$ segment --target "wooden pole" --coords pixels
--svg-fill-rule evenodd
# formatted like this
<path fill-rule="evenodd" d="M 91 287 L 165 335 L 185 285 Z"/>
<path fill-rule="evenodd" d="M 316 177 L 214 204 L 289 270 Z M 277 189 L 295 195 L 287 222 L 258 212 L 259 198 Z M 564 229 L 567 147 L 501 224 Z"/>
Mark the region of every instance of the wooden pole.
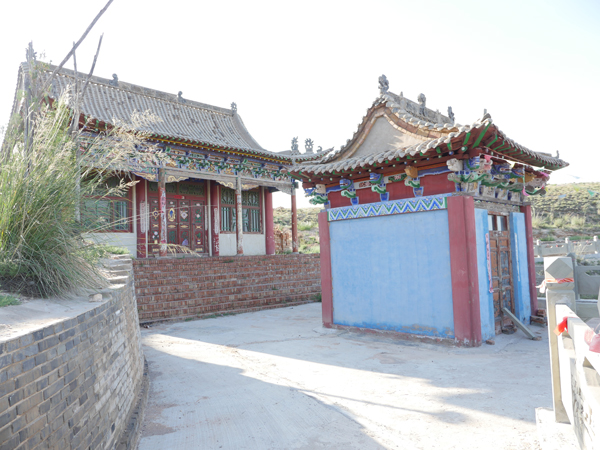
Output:
<path fill-rule="evenodd" d="M 272 198 L 272 194 L 268 187 L 263 187 L 264 197 L 265 216 L 264 223 L 265 236 L 266 254 L 269 255 L 274 255 L 275 253 L 274 228 Z"/>
<path fill-rule="evenodd" d="M 239 256 L 243 255 L 243 227 L 242 204 L 242 187 L 241 178 L 237 176 L 236 185 L 236 211 L 237 249 L 237 255 Z"/>
<path fill-rule="evenodd" d="M 296 199 L 296 195 L 295 186 L 292 182 L 291 199 L 291 213 L 292 215 L 291 219 L 292 233 L 292 252 L 297 254 L 299 252 L 298 237 L 297 218 Z"/>
<path fill-rule="evenodd" d="M 220 220 L 219 191 L 220 193 L 219 185 L 214 181 L 208 181 L 210 184 L 210 193 L 211 215 L 211 232 L 212 252 L 212 256 L 219 256 L 220 250 L 219 246 L 220 228 Z"/>
<path fill-rule="evenodd" d="M 159 253 L 160 257 L 167 257 L 167 229 L 166 206 L 166 169 L 159 169 L 158 180 L 159 209 L 160 215 L 159 232 L 160 230 L 160 251 Z"/>

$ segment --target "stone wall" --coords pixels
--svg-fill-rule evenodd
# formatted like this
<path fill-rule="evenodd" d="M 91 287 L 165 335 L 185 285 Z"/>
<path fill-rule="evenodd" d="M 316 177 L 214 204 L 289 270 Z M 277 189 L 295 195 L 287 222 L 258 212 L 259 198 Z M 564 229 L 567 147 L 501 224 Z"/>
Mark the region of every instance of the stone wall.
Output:
<path fill-rule="evenodd" d="M 182 319 L 192 317 L 204 317 L 216 314 L 249 312 L 269 308 L 288 306 L 318 300 L 321 294 L 320 261 L 318 254 L 292 254 L 288 255 L 197 258 L 141 259 L 134 261 L 138 305 L 140 322 L 144 323 L 169 319 Z"/>
<path fill-rule="evenodd" d="M 10 340 L 0 341 L 0 449 L 83 449 L 134 448 L 137 442 L 124 434 L 133 428 L 131 422 L 135 407 L 140 404 L 139 394 L 142 387 L 144 364 L 133 280 L 132 276 L 119 278 L 125 282 L 123 286 L 110 292 L 113 298 L 84 313 Z"/>

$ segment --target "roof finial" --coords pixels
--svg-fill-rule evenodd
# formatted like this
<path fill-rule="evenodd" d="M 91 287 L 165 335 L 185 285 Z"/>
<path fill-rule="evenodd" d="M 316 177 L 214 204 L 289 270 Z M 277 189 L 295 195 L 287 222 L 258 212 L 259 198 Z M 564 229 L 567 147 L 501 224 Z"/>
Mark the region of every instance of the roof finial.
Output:
<path fill-rule="evenodd" d="M 298 137 L 294 137 L 292 140 L 291 145 L 291 150 L 292 154 L 299 154 L 298 145 Z"/>
<path fill-rule="evenodd" d="M 305 140 L 305 149 L 307 154 L 312 154 L 313 152 L 313 147 L 314 143 L 313 143 L 312 139 L 309 138 Z"/>
<path fill-rule="evenodd" d="M 484 109 L 484 113 L 483 118 L 482 120 L 489 119 L 491 119 L 491 115 L 487 112 L 487 109 Z"/>
<path fill-rule="evenodd" d="M 387 93 L 389 89 L 389 83 L 386 76 L 383 73 L 379 78 L 379 86 L 380 94 L 383 95 Z"/>
<path fill-rule="evenodd" d="M 424 116 L 426 115 L 425 111 L 426 107 L 426 97 L 422 92 L 418 97 L 418 101 L 420 105 L 419 112 L 420 115 Z"/>
<path fill-rule="evenodd" d="M 236 112 L 237 114 L 237 104 L 234 102 L 232 102 L 231 105 L 231 109 L 235 115 Z"/>
<path fill-rule="evenodd" d="M 28 46 L 26 50 L 26 61 L 30 62 L 32 61 L 36 61 L 37 57 L 37 52 L 34 51 L 32 42 L 29 42 Z"/>
<path fill-rule="evenodd" d="M 182 95 L 182 91 L 179 91 L 178 94 L 177 100 L 182 103 L 185 103 L 186 101 L 187 100 L 183 99 Z"/>
<path fill-rule="evenodd" d="M 449 106 L 448 109 L 448 116 L 450 119 L 452 124 L 454 124 L 455 120 L 455 114 L 454 114 L 451 106 Z"/>
<path fill-rule="evenodd" d="M 119 83 L 118 77 L 117 74 L 113 74 L 112 77 L 113 78 L 110 82 L 109 80 L 109 85 L 110 85 L 118 87 Z"/>

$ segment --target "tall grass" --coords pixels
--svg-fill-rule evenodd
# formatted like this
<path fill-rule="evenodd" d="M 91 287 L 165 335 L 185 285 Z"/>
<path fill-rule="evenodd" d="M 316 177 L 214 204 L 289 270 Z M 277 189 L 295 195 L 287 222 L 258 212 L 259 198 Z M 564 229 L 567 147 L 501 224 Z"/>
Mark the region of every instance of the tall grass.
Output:
<path fill-rule="evenodd" d="M 62 296 L 88 288 L 98 288 L 105 285 L 106 281 L 96 263 L 99 255 L 98 246 L 84 238 L 87 233 L 101 231 L 110 224 L 94 220 L 81 220 L 82 198 L 94 198 L 98 201 L 107 196 L 118 195 L 133 185 L 121 182 L 117 187 L 106 187 L 106 179 L 124 167 L 125 160 L 133 155 L 145 136 L 135 131 L 140 128 L 140 121 L 135 117 L 129 125 L 122 124 L 104 135 L 95 137 L 79 132 L 71 134 L 69 130 L 71 115 L 70 99 L 65 94 L 51 107 L 45 107 L 34 116 L 33 136 L 28 151 L 24 146 L 23 120 L 19 117 L 14 117 L 4 135 L 0 165 L 0 289 L 40 296 Z"/>

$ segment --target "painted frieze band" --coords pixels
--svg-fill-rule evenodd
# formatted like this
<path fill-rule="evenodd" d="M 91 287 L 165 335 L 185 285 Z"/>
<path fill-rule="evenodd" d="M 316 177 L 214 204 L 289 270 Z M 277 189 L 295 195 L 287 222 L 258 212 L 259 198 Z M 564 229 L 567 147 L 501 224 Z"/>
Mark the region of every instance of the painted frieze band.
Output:
<path fill-rule="evenodd" d="M 353 206 L 335 208 L 327 210 L 327 217 L 329 222 L 343 220 L 381 216 L 447 209 L 447 199 L 448 195 L 442 195 L 390 201 Z"/>

